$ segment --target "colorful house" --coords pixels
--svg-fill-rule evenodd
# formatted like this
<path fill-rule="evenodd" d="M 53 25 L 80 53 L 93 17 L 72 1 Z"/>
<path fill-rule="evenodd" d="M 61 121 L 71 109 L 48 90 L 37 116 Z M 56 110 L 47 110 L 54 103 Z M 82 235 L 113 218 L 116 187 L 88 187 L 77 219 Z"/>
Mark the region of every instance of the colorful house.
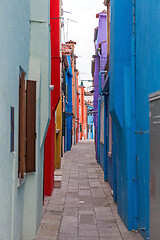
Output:
<path fill-rule="evenodd" d="M 51 109 L 50 107 L 51 114 L 51 118 L 45 141 L 45 157 L 44 170 L 45 168 L 44 175 L 44 195 L 47 196 L 51 196 L 53 190 L 54 184 L 54 174 L 55 166 L 59 165 L 61 163 L 57 163 L 56 152 L 56 142 L 60 140 L 56 134 L 62 134 L 60 133 L 56 133 L 56 126 L 55 121 L 56 121 L 55 117 L 56 109 L 58 105 L 60 98 L 60 0 L 55 0 L 57 1 L 50 1 L 50 19 L 51 33 L 50 31 L 51 37 L 51 80 L 50 85 L 55 88 L 54 89 L 51 93 Z M 60 161 L 59 159 L 58 157 L 58 161 Z"/>
<path fill-rule="evenodd" d="M 103 109 L 106 107 L 107 101 L 107 95 L 103 96 L 102 95 L 102 87 L 104 82 L 105 82 L 107 58 L 107 28 L 106 23 L 107 25 L 106 17 L 107 19 L 106 12 L 107 11 L 104 11 L 96 15 L 96 17 L 99 18 L 99 26 L 95 30 L 94 43 L 95 41 L 95 53 L 94 57 L 95 59 L 94 80 L 94 97 L 93 110 L 94 116 L 93 114 L 95 129 L 95 138 L 96 156 L 98 161 L 102 166 L 104 170 L 106 176 L 106 166 L 104 166 L 104 162 L 108 161 L 105 159 L 107 155 L 105 154 L 104 156 L 104 151 L 107 147 L 106 148 L 107 144 L 106 141 L 104 144 L 104 139 L 106 139 L 104 136 L 104 130 L 106 131 L 106 114 L 105 116 L 103 115 L 107 112 Z M 103 128 L 102 126 L 104 126 L 104 129 Z M 101 125 L 101 130 L 100 128 Z"/>
<path fill-rule="evenodd" d="M 72 51 L 71 47 L 66 44 L 62 44 L 62 53 L 63 59 L 62 63 L 63 77 L 63 86 L 62 88 L 64 100 L 63 115 L 63 134 L 64 138 L 63 142 L 64 146 L 64 152 L 71 150 L 72 142 L 72 82 L 73 74 L 72 76 L 71 57 L 71 51 Z"/>
<path fill-rule="evenodd" d="M 60 169 L 61 165 L 61 152 L 62 148 L 61 150 L 62 144 L 62 98 L 60 98 L 60 100 L 56 109 L 55 119 L 56 125 L 56 134 L 55 151 L 55 169 Z"/>
<path fill-rule="evenodd" d="M 117 178 L 116 185 L 116 195 L 118 212 L 129 230 L 134 229 L 140 231 L 144 239 L 149 239 L 149 234 L 151 239 L 156 239 L 155 237 L 160 228 L 156 225 L 154 212 L 158 212 L 150 199 L 149 183 L 150 179 L 150 150 L 149 101 L 149 94 L 159 90 L 159 58 L 160 52 L 158 47 L 160 34 L 158 30 L 158 23 L 160 20 L 159 14 L 159 9 L 155 1 L 153 1 L 149 12 L 147 10 L 149 6 L 149 1 L 145 1 L 145 9 L 140 1 L 129 2 L 123 1 L 111 1 L 105 0 L 108 11 L 111 3 L 110 39 L 110 61 L 109 82 L 109 110 L 113 127 L 112 132 L 115 140 L 114 145 L 116 149 L 114 170 Z M 151 221 L 149 225 L 149 216 Z M 153 177 L 153 171 L 151 176 Z"/>
<path fill-rule="evenodd" d="M 71 40 L 65 43 L 70 46 L 72 50 L 71 66 L 72 68 L 72 77 L 73 75 L 72 80 L 72 115 L 73 113 L 72 122 L 72 145 L 75 145 L 76 143 L 76 139 L 77 123 L 76 125 L 77 117 L 77 80 L 76 71 L 77 73 L 76 64 L 76 59 L 77 57 L 74 52 L 75 47 L 76 43 L 77 42 L 75 42 Z"/>
<path fill-rule="evenodd" d="M 34 239 L 41 220 L 42 213 L 43 193 L 43 183 L 44 143 L 50 116 L 50 91 L 49 87 L 50 83 L 50 50 L 49 7 L 49 1 L 40 0 L 32 2 L 28 1 L 15 4 L 11 1 L 6 2 L 2 1 L 3 8 L 0 9 L 1 29 L 2 36 L 0 40 L 1 50 L 0 62 L 1 64 L 1 74 L 0 105 L 1 112 L 0 119 L 1 132 L 0 135 L 0 150 L 1 154 L 0 161 L 1 165 L 0 172 L 0 187 L 1 191 L 0 200 L 0 210 L 1 214 L 0 221 L 0 239 L 5 239 L 28 240 Z"/>
<path fill-rule="evenodd" d="M 88 134 L 87 138 L 90 139 L 94 139 L 94 129 L 93 114 L 93 108 L 92 104 L 88 102 L 87 105 L 87 130 Z"/>
<path fill-rule="evenodd" d="M 80 134 L 79 136 L 80 140 L 84 140 L 85 128 L 85 124 L 84 120 L 85 116 L 84 117 L 85 111 L 84 113 L 85 109 L 84 94 L 84 88 L 85 88 L 81 82 L 81 85 L 79 86 L 80 92 L 80 100 L 79 109 L 80 123 L 79 121 L 80 127 Z"/>
<path fill-rule="evenodd" d="M 79 137 L 79 120 L 80 122 L 79 115 L 79 94 L 80 96 L 79 89 L 79 84 L 78 83 L 79 73 L 77 69 L 76 76 L 76 80 L 77 86 L 76 84 L 77 88 L 76 90 L 77 98 L 77 112 L 76 127 L 76 143 L 78 143 Z"/>
<path fill-rule="evenodd" d="M 79 93 L 78 80 L 78 76 L 79 74 L 77 69 L 76 68 L 76 56 L 74 53 L 74 48 L 76 43 L 72 41 L 68 41 L 70 42 L 66 42 L 66 44 L 62 44 L 62 60 L 63 82 L 62 84 L 63 100 L 63 141 L 62 141 L 64 146 L 63 151 L 65 152 L 71 150 L 72 145 L 76 144 L 77 141 L 78 143 L 79 127 Z"/>

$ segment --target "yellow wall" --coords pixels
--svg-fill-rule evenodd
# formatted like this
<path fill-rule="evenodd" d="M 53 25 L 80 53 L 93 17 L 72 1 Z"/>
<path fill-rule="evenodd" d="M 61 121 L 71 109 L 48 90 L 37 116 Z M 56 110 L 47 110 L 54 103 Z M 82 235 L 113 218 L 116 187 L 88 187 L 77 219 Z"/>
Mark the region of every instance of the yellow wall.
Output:
<path fill-rule="evenodd" d="M 60 169 L 61 165 L 61 147 L 62 131 L 62 100 L 61 97 L 57 107 L 56 114 L 56 140 L 55 145 L 56 143 L 55 148 L 55 169 Z"/>

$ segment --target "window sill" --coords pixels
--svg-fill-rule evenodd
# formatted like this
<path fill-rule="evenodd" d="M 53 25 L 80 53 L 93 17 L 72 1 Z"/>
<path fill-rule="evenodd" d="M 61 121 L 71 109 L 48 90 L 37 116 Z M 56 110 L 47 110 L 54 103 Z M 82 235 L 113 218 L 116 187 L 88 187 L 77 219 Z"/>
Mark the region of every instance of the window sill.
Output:
<path fill-rule="evenodd" d="M 24 178 L 18 178 L 17 185 L 18 189 L 20 187 L 25 183 L 26 179 L 26 173 L 24 173 Z"/>

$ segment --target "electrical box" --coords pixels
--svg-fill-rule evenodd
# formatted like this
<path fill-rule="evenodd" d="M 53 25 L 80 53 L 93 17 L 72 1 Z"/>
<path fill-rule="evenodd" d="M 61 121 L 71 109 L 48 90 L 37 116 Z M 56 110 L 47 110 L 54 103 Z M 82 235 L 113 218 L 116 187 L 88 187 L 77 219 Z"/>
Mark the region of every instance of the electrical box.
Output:
<path fill-rule="evenodd" d="M 150 240 L 156 240 L 160 238 L 160 225 L 159 227 L 160 219 L 160 91 L 154 93 L 149 95 L 150 109 L 150 114 L 149 112 L 150 118 Z"/>

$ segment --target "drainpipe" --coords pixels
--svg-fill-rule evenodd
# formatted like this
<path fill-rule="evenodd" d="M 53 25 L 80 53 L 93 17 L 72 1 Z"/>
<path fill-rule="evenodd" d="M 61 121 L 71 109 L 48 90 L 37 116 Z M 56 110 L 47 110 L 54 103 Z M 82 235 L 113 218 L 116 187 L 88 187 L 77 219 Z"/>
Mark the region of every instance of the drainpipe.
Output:
<path fill-rule="evenodd" d="M 133 218 L 133 226 L 136 231 L 138 228 L 138 223 L 137 219 L 138 213 L 138 206 L 137 188 L 137 170 L 136 144 L 136 137 L 134 133 L 135 133 L 136 129 L 136 104 L 135 106 L 136 98 L 136 13 L 135 6 L 136 0 L 133 0 L 133 29 L 131 43 L 131 86 L 131 94 L 132 98 L 131 100 L 132 114 L 131 118 L 132 124 L 131 123 L 132 129 L 132 157 L 133 161 L 132 161 L 134 165 L 133 166 Z"/>
<path fill-rule="evenodd" d="M 100 71 L 99 74 L 99 93 L 101 96 L 102 92 L 102 74 L 107 74 L 107 71 Z"/>
<path fill-rule="evenodd" d="M 97 162 L 100 163 L 100 108 L 101 98 L 98 98 L 98 135 L 97 150 Z"/>
<path fill-rule="evenodd" d="M 107 115 L 107 97 L 108 96 L 104 95 L 104 181 L 108 181 L 108 164 L 107 159 L 108 161 L 107 146 L 107 129 L 106 125 Z"/>

